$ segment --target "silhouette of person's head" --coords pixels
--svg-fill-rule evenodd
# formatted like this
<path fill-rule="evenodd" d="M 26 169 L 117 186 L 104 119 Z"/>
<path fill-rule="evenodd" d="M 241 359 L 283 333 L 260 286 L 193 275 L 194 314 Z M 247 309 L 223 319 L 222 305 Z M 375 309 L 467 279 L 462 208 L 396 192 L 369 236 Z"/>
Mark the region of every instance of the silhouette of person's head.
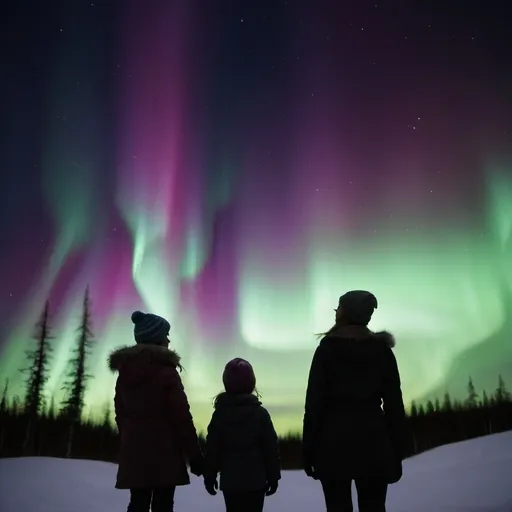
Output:
<path fill-rule="evenodd" d="M 159 345 L 167 348 L 170 342 L 168 338 L 171 326 L 167 320 L 157 315 L 145 313 L 136 310 L 131 316 L 131 319 L 134 324 L 134 337 L 137 344 Z"/>
<path fill-rule="evenodd" d="M 375 309 L 377 309 L 378 305 L 376 297 L 371 292 L 360 290 L 354 290 L 346 293 L 339 298 L 338 306 L 335 310 L 336 314 L 336 325 L 354 325 L 367 326 L 371 319 Z"/>
<path fill-rule="evenodd" d="M 228 394 L 250 394 L 254 392 L 256 387 L 256 379 L 252 365 L 247 361 L 241 358 L 235 358 L 228 362 L 225 367 L 222 378 L 225 390 Z"/>

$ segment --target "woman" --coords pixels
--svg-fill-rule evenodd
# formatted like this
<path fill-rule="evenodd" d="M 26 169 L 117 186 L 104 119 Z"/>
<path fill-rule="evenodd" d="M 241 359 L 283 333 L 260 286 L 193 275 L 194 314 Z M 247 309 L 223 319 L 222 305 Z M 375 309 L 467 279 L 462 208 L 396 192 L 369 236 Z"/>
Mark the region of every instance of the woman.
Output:
<path fill-rule="evenodd" d="M 402 461 L 407 452 L 409 439 L 398 368 L 392 349 L 395 343 L 393 336 L 386 332 L 374 333 L 367 328 L 378 303 L 374 295 L 366 291 L 351 291 L 340 297 L 335 318 L 335 324 L 323 337 L 314 355 L 310 371 L 306 399 L 303 432 L 304 469 L 307 475 L 321 481 L 328 512 L 352 512 L 351 482 L 355 481 L 360 512 L 384 512 L 388 484 L 396 482 L 402 477 Z"/>
<path fill-rule="evenodd" d="M 117 350 L 110 355 L 109 362 L 110 370 L 120 372 L 116 383 L 115 404 L 115 417 L 120 435 L 120 450 L 116 489 L 130 489 L 130 501 L 127 512 L 149 512 L 151 506 L 152 512 L 172 512 L 176 486 L 190 484 L 186 463 L 188 458 L 191 472 L 199 477 L 202 473 L 203 461 L 187 398 L 178 371 L 182 369 L 178 353 L 168 349 L 170 325 L 164 318 L 136 311 L 132 315 L 136 345 Z"/>

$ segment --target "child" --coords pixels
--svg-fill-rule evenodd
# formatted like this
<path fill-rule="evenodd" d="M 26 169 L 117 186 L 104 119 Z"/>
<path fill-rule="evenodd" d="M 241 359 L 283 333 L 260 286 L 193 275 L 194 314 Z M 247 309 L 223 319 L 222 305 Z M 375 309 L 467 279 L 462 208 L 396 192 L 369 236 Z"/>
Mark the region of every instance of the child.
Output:
<path fill-rule="evenodd" d="M 117 489 L 130 489 L 130 501 L 127 512 L 149 512 L 151 506 L 152 512 L 172 512 L 176 486 L 190 484 L 184 453 L 190 462 L 190 471 L 198 477 L 202 474 L 203 461 L 188 401 L 178 371 L 182 369 L 178 353 L 168 349 L 170 325 L 165 319 L 155 315 L 138 312 L 132 314 L 136 345 L 119 349 L 110 355 L 109 366 L 111 370 L 119 372 L 115 394 L 115 418 L 120 434 L 119 466 L 116 485 Z"/>
<path fill-rule="evenodd" d="M 270 415 L 255 395 L 256 387 L 255 375 L 251 364 L 244 359 L 236 358 L 227 363 L 223 375 L 224 392 L 218 395 L 215 400 L 215 410 L 208 428 L 206 443 L 206 467 L 204 481 L 207 492 L 214 496 L 219 487 L 223 493 L 227 512 L 262 512 L 265 496 L 272 496 L 277 490 L 280 477 L 280 461 L 277 436 Z M 220 487 L 217 482 L 217 475 L 220 471 Z"/>

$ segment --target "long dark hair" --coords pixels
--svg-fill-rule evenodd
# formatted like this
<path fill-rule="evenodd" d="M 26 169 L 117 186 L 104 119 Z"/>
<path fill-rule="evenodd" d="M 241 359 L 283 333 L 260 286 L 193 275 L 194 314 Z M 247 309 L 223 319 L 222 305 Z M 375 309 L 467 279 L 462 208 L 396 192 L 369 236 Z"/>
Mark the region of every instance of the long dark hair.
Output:
<path fill-rule="evenodd" d="M 340 328 L 341 324 L 341 322 L 336 322 L 328 331 L 321 333 L 317 333 L 315 336 L 319 339 L 323 338 L 330 335 L 334 333 Z"/>

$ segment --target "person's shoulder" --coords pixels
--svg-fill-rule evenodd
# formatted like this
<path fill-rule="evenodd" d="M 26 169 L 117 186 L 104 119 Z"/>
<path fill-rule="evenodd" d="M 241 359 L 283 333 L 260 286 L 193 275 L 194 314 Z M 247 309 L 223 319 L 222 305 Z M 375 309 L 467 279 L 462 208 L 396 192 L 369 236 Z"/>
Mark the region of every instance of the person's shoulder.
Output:
<path fill-rule="evenodd" d="M 120 371 L 122 367 L 128 364 L 137 364 L 135 365 L 147 364 L 153 367 L 173 368 L 174 369 L 180 368 L 180 356 L 174 351 L 158 345 L 152 345 L 136 344 L 138 345 L 127 346 L 116 349 L 108 356 L 108 365 L 111 371 Z"/>
<path fill-rule="evenodd" d="M 271 422 L 272 420 L 271 415 L 267 408 L 260 402 L 259 406 L 255 409 L 255 413 L 264 421 Z"/>
<path fill-rule="evenodd" d="M 371 333 L 371 337 L 374 342 L 388 349 L 393 349 L 396 345 L 396 340 L 393 334 L 386 330 L 382 331 Z"/>

